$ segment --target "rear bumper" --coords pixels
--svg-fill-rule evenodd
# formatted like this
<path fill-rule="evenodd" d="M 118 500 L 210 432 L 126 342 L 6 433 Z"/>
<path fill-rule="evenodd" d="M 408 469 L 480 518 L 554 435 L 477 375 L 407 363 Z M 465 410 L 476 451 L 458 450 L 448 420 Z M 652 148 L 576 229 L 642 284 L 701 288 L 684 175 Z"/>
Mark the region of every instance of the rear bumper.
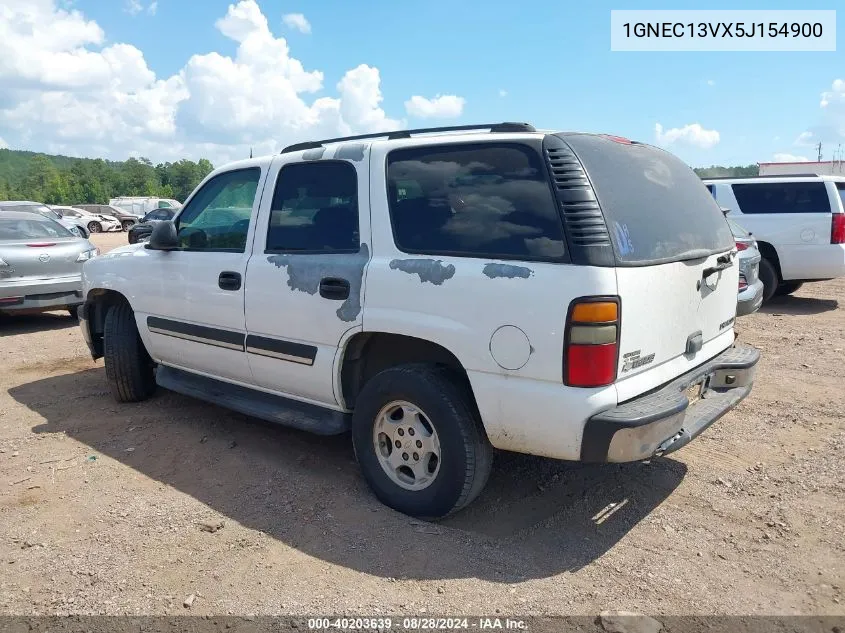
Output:
<path fill-rule="evenodd" d="M 738 294 L 737 313 L 738 317 L 754 313 L 762 306 L 764 287 L 762 281 L 758 280 L 750 285 L 744 290 Z"/>
<path fill-rule="evenodd" d="M 0 283 L 0 311 L 9 313 L 16 312 L 36 312 L 80 305 L 83 301 L 81 274 L 72 276 L 49 279 L 28 280 L 12 283 Z"/>
<path fill-rule="evenodd" d="M 625 462 L 640 461 L 674 452 L 688 443 L 735 406 L 750 393 L 760 355 L 758 350 L 745 346 L 733 346 L 707 362 L 655 391 L 624 403 L 591 417 L 585 425 L 581 449 L 581 460 L 589 462 Z M 686 393 L 690 386 L 701 384 L 701 398 L 691 405 Z"/>

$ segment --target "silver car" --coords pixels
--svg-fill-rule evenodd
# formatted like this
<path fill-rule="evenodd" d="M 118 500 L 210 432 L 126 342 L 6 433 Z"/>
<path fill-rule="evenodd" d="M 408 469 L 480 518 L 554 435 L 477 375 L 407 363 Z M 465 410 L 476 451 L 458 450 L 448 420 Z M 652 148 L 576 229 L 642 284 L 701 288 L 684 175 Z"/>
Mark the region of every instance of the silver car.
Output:
<path fill-rule="evenodd" d="M 83 263 L 99 254 L 98 250 L 86 239 L 75 236 L 58 222 L 36 213 L 16 211 L 0 211 L 0 313 L 33 312 L 67 309 L 73 316 L 77 306 L 83 303 L 81 275 Z"/>
<path fill-rule="evenodd" d="M 69 229 L 74 236 L 88 238 L 90 234 L 84 222 L 78 219 L 72 218 L 63 218 L 60 213 L 41 203 L 29 201 L 0 201 L 0 211 L 9 211 L 32 212 L 38 213 L 43 216 L 57 221 L 64 226 Z"/>
<path fill-rule="evenodd" d="M 759 265 L 762 257 L 757 247 L 756 240 L 745 229 L 729 218 L 727 220 L 733 233 L 738 251 L 739 270 L 740 272 L 738 293 L 737 316 L 744 316 L 756 312 L 761 306 L 763 299 L 763 284 L 759 277 Z"/>

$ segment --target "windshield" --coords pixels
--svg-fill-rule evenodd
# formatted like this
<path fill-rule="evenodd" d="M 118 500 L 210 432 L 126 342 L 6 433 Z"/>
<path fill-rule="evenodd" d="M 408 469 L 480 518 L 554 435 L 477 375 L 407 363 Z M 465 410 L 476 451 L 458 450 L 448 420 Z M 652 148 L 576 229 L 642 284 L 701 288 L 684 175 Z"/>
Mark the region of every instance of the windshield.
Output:
<path fill-rule="evenodd" d="M 49 238 L 63 238 L 74 237 L 67 229 L 58 223 L 48 219 L 31 216 L 23 216 L 19 218 L 0 218 L 0 240 L 19 240 Z"/>

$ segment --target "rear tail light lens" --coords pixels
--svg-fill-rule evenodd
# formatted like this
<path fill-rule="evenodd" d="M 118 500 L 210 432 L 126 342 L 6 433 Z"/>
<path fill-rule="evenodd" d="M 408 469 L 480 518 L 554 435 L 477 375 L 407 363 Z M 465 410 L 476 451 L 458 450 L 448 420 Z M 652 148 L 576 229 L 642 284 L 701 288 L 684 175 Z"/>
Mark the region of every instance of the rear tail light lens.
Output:
<path fill-rule="evenodd" d="M 739 279 L 738 289 L 740 292 L 744 290 L 748 287 L 747 281 L 744 275 L 740 274 Z"/>
<path fill-rule="evenodd" d="M 831 244 L 845 244 L 845 214 L 841 213 L 832 214 Z"/>
<path fill-rule="evenodd" d="M 618 356 L 618 345 L 620 326 L 619 301 L 618 297 L 590 297 L 575 300 L 570 308 L 566 326 L 563 375 L 565 385 L 577 387 L 599 387 L 611 384 L 615 381 Z"/>
<path fill-rule="evenodd" d="M 748 249 L 749 248 L 749 244 L 742 242 L 736 242 L 736 247 L 738 251 L 744 251 Z"/>

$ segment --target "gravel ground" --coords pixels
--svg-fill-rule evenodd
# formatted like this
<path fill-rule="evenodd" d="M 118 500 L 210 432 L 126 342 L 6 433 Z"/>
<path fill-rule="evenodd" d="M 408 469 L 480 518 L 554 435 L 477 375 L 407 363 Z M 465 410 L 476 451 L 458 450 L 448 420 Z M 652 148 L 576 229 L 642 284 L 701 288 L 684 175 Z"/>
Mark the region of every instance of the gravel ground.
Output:
<path fill-rule="evenodd" d="M 150 401 L 135 405 L 116 405 L 107 390 L 102 361 L 92 362 L 74 320 L 62 313 L 0 319 L 0 612 L 15 614 L 444 614 L 593 614 L 608 608 L 659 614 L 845 614 L 845 531 L 843 527 L 845 432 L 845 308 L 845 279 L 809 285 L 738 322 L 739 338 L 760 348 L 764 354 L 753 395 L 694 442 L 671 456 L 642 465 L 588 466 L 508 454 L 498 455 L 488 489 L 469 509 L 436 525 L 413 520 L 383 507 L 371 496 L 358 472 L 348 437 L 323 438 L 273 426 L 162 390 Z M 103 250 L 125 242 L 125 234 L 94 236 Z"/>

